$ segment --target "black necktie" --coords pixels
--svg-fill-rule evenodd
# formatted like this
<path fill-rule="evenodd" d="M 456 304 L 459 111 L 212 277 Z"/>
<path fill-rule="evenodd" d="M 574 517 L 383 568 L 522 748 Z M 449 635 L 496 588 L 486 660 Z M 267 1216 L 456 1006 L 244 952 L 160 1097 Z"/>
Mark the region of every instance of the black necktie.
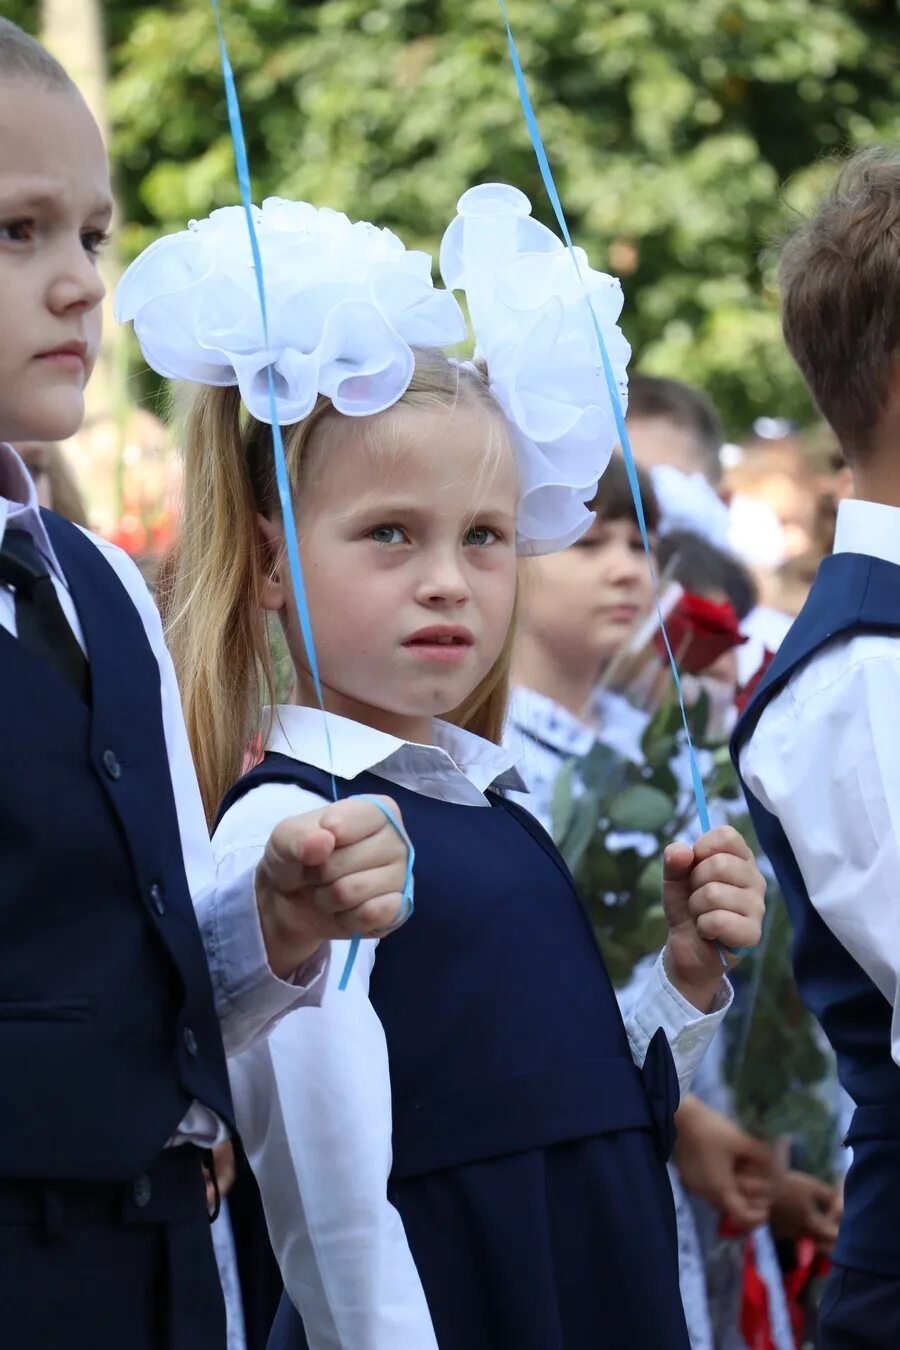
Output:
<path fill-rule="evenodd" d="M 18 640 L 27 648 L 51 665 L 62 677 L 70 682 L 84 700 L 88 699 L 88 663 L 63 611 L 48 569 L 30 534 L 22 530 L 7 528 L 0 544 L 0 582 L 15 589 L 15 614 Z"/>

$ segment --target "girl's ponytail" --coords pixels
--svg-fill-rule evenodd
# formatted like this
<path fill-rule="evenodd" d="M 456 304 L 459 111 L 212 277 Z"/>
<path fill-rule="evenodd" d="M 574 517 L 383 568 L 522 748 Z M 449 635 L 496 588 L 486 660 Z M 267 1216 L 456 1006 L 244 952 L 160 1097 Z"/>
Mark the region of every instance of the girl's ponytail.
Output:
<path fill-rule="evenodd" d="M 257 505 L 246 464 L 246 438 L 238 389 L 230 387 L 197 389 L 187 412 L 184 440 L 185 471 L 181 534 L 168 604 L 168 639 L 178 677 L 187 728 L 208 823 L 212 824 L 223 795 L 240 774 L 246 753 L 259 727 L 261 702 L 275 705 L 274 682 L 261 594 L 265 557 L 256 526 Z"/>

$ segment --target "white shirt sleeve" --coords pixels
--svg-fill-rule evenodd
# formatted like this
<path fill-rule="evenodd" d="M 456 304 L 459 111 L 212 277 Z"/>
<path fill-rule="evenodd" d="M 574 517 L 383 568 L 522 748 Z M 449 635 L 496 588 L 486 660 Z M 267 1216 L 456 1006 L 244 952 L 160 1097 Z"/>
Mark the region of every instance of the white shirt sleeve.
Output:
<path fill-rule="evenodd" d="M 838 640 L 813 659 L 768 706 L 739 758 L 744 781 L 763 806 L 778 818 L 797 862 L 812 904 L 832 932 L 893 1007 L 890 1054 L 900 1065 L 900 761 L 893 732 L 900 706 L 900 645 L 895 638 L 873 635 Z"/>
<path fill-rule="evenodd" d="M 643 1064 L 650 1041 L 658 1029 L 663 1029 L 671 1049 L 682 1099 L 689 1090 L 697 1069 L 733 1001 L 733 989 L 724 977 L 711 1013 L 703 1014 L 683 997 L 670 981 L 665 971 L 663 954 L 646 969 L 635 974 L 633 987 L 624 991 L 620 999 L 628 1039 L 634 1061 L 640 1068 Z"/>
<path fill-rule="evenodd" d="M 387 1185 L 392 1163 L 392 1117 L 388 1053 L 383 1029 L 367 994 L 377 942 L 363 941 L 346 991 L 337 988 L 350 944 L 335 941 L 325 997 L 316 1011 L 284 1018 L 268 1039 L 256 1043 L 229 1064 L 239 1130 L 262 1195 L 272 1243 L 290 1299 L 301 1312 L 311 1350 L 438 1350 L 428 1308 L 399 1214 L 387 1198 Z M 224 818 L 213 841 L 220 879 L 255 864 L 272 820 L 320 805 L 323 800 L 292 785 L 267 784 L 244 796 Z"/>
<path fill-rule="evenodd" d="M 292 982 L 280 980 L 269 967 L 259 919 L 254 887 L 255 861 L 217 883 L 206 821 L 184 721 L 174 667 L 165 643 L 159 614 L 140 572 L 127 555 L 98 537 L 90 535 L 128 592 L 141 618 L 160 671 L 162 717 L 186 874 L 207 956 L 226 1054 L 235 1054 L 257 1036 L 266 1036 L 287 1011 L 303 1005 L 317 1005 L 321 998 L 329 953 L 326 945 L 298 970 Z"/>

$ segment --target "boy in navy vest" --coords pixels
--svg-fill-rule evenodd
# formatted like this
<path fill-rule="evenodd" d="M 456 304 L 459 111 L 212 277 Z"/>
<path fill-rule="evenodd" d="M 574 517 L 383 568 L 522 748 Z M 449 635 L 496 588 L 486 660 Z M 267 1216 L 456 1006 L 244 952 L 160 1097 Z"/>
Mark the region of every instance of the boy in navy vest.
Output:
<path fill-rule="evenodd" d="M 821 1306 L 820 1350 L 895 1350 L 900 1344 L 900 802 L 900 252 L 900 153 L 871 149 L 850 159 L 820 210 L 785 247 L 781 263 L 784 333 L 818 406 L 836 433 L 853 474 L 856 498 L 840 505 L 833 556 L 823 562 L 806 603 L 736 729 L 733 748 L 763 848 L 772 862 L 792 913 L 795 932 L 794 957 L 797 982 L 836 1051 L 841 1081 L 857 1107 L 846 1141 L 853 1151 L 834 1266 Z"/>
<path fill-rule="evenodd" d="M 76 432 L 83 414 L 83 389 L 97 352 L 103 287 L 95 265 L 111 210 L 106 156 L 95 123 L 62 68 L 12 24 L 0 18 L 0 683 L 0 1339 L 6 1350 L 224 1350 L 224 1314 L 210 1239 L 202 1158 L 230 1130 L 232 1115 L 225 1058 L 266 1033 L 287 1011 L 319 1000 L 330 937 L 384 930 L 398 914 L 407 847 L 376 805 L 356 800 L 285 821 L 273 832 L 261 865 L 226 889 L 215 888 L 207 831 L 160 621 L 134 565 L 115 549 L 38 506 L 33 483 L 7 439 L 56 440 Z"/>

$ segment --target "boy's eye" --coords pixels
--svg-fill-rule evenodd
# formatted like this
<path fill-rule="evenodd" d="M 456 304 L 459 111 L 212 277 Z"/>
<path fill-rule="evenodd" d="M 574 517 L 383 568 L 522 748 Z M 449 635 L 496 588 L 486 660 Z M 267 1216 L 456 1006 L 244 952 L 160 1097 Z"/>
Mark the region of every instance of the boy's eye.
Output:
<path fill-rule="evenodd" d="M 82 241 L 82 245 L 87 253 L 93 257 L 97 257 L 102 251 L 104 247 L 109 241 L 109 234 L 101 230 L 91 230 L 83 233 L 81 237 Z"/>
<path fill-rule="evenodd" d="M 487 546 L 497 541 L 499 537 L 495 530 L 485 526 L 475 526 L 470 528 L 465 537 L 465 542 L 467 546 L 482 547 Z"/>
<path fill-rule="evenodd" d="M 391 545 L 405 542 L 405 536 L 402 528 L 394 525 L 381 525 L 370 530 L 368 537 L 378 544 L 385 545 Z"/>
<path fill-rule="evenodd" d="M 27 219 L 4 222 L 0 226 L 0 237 L 14 243 L 29 242 L 33 233 L 33 222 Z"/>

